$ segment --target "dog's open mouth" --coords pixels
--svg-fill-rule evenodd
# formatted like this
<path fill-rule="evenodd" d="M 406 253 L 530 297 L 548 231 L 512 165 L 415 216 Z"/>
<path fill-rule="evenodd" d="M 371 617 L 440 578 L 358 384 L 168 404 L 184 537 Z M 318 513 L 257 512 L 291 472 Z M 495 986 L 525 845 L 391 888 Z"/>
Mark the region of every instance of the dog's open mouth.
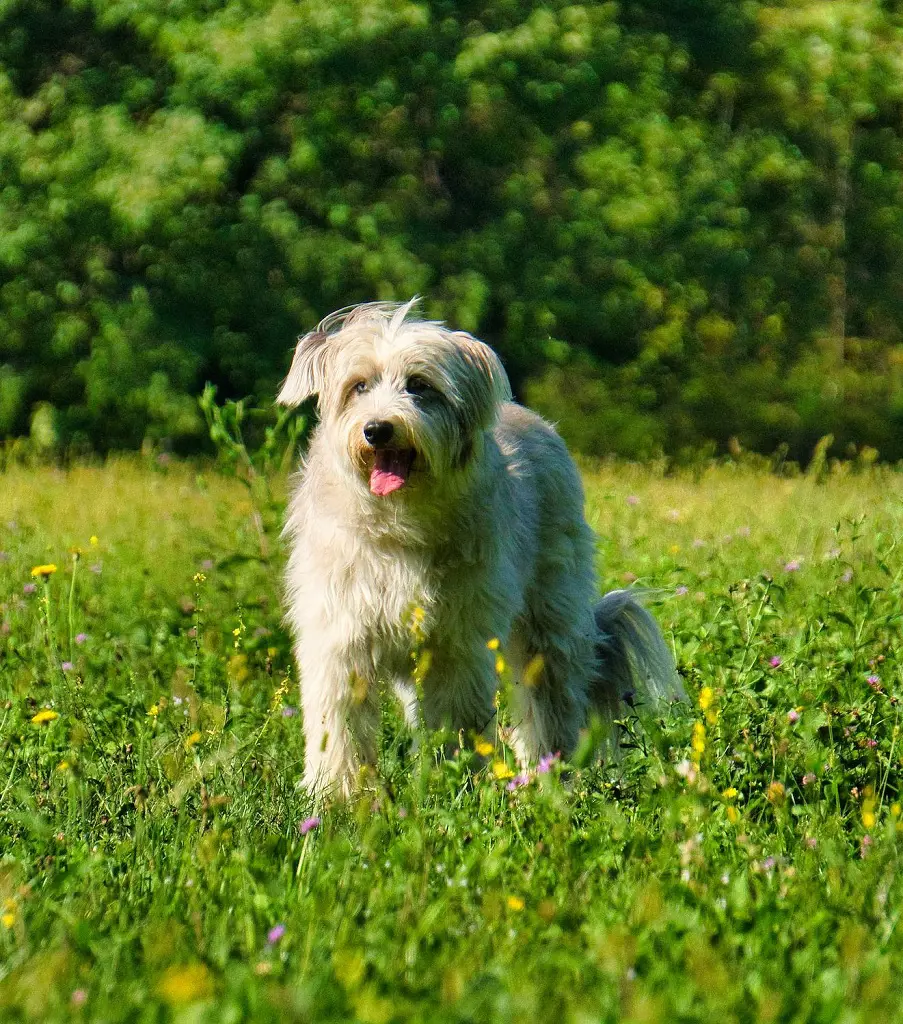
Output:
<path fill-rule="evenodd" d="M 374 462 L 370 475 L 369 485 L 372 494 L 379 496 L 385 496 L 403 487 L 407 481 L 415 456 L 415 451 L 411 449 L 395 449 L 385 448 L 374 450 Z"/>

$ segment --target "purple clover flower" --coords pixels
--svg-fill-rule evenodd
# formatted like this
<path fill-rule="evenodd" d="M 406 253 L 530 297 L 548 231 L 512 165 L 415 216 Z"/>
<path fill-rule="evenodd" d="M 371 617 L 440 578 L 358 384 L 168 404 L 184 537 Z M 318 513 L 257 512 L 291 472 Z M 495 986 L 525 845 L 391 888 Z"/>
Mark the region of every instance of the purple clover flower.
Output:
<path fill-rule="evenodd" d="M 551 752 L 542 756 L 538 762 L 536 770 L 538 774 L 545 774 L 549 773 L 554 763 L 558 761 L 559 755 L 556 753 L 551 753 Z"/>
<path fill-rule="evenodd" d="M 282 939 L 286 932 L 286 926 L 280 923 L 272 927 L 267 934 L 267 941 L 268 945 L 274 945 Z"/>
<path fill-rule="evenodd" d="M 63 661 L 61 664 L 61 669 L 65 672 L 72 671 L 73 667 L 73 663 L 70 661 Z"/>
<path fill-rule="evenodd" d="M 507 784 L 506 788 L 510 793 L 528 784 L 530 780 L 529 774 L 521 772 L 510 780 Z"/>
<path fill-rule="evenodd" d="M 777 668 L 781 666 L 782 662 L 782 657 L 775 655 L 769 661 L 769 665 L 773 668 Z"/>
<path fill-rule="evenodd" d="M 313 816 L 302 821 L 299 827 L 300 834 L 303 836 L 315 829 L 321 824 L 321 817 Z"/>
<path fill-rule="evenodd" d="M 88 639 L 88 635 L 82 632 L 77 634 L 74 639 L 76 644 L 81 645 L 85 643 Z"/>

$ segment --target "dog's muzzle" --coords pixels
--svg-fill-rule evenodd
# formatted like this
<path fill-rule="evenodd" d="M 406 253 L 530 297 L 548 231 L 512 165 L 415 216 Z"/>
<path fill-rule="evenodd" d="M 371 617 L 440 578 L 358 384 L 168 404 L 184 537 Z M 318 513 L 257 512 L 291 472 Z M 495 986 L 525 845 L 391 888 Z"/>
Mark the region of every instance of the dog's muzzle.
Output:
<path fill-rule="evenodd" d="M 363 428 L 364 439 L 373 450 L 374 460 L 370 475 L 369 485 L 372 494 L 383 497 L 403 487 L 406 483 L 414 461 L 415 453 L 412 448 L 400 447 L 393 443 L 395 436 L 395 427 L 390 421 L 374 420 L 365 424 Z"/>

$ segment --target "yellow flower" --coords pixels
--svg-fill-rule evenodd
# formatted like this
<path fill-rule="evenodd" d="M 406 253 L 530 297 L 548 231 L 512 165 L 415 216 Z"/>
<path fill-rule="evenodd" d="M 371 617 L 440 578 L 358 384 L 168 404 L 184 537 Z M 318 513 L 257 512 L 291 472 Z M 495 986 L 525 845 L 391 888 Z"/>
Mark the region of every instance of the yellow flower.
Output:
<path fill-rule="evenodd" d="M 781 782 L 777 781 L 773 781 L 768 787 L 766 794 L 767 800 L 776 806 L 780 806 L 784 803 L 785 797 L 785 788 Z"/>
<path fill-rule="evenodd" d="M 862 819 L 863 825 L 866 829 L 870 829 L 875 826 L 877 819 L 875 811 L 875 802 L 874 789 L 870 786 L 866 789 L 862 807 Z"/>
<path fill-rule="evenodd" d="M 52 564 L 39 565 L 32 568 L 31 573 L 32 577 L 45 579 L 57 572 L 57 565 L 50 563 Z"/>
<path fill-rule="evenodd" d="M 497 651 L 500 646 L 500 642 L 498 638 L 494 637 L 487 642 L 487 648 L 492 651 Z"/>
<path fill-rule="evenodd" d="M 712 688 L 708 686 L 704 686 L 700 692 L 699 697 L 699 706 L 704 711 L 708 710 L 711 706 L 714 700 L 714 692 Z"/>
<path fill-rule="evenodd" d="M 515 774 L 504 761 L 498 760 L 493 763 L 492 768 L 493 773 L 496 779 L 503 780 L 512 778 Z"/>
<path fill-rule="evenodd" d="M 202 964 L 188 964 L 171 967 L 165 972 L 157 986 L 157 991 L 164 1001 L 171 1005 L 181 1005 L 208 998 L 213 995 L 213 982 L 208 968 Z"/>
<path fill-rule="evenodd" d="M 494 751 L 494 745 L 483 739 L 479 739 L 475 745 L 475 750 L 478 755 L 485 757 L 489 755 Z"/>
<path fill-rule="evenodd" d="M 694 722 L 691 744 L 692 748 L 697 758 L 704 753 L 706 745 L 706 730 L 704 725 L 700 722 Z"/>
<path fill-rule="evenodd" d="M 901 814 L 901 804 L 894 802 L 890 808 L 890 812 L 893 818 L 899 818 Z"/>
<path fill-rule="evenodd" d="M 678 544 L 671 545 L 669 550 L 671 554 L 676 554 L 680 552 L 681 548 Z"/>
<path fill-rule="evenodd" d="M 196 572 L 193 578 L 194 582 L 198 584 L 203 583 L 207 578 L 205 574 L 201 572 Z"/>
<path fill-rule="evenodd" d="M 89 542 L 92 546 L 97 546 L 99 543 L 99 538 L 95 535 L 91 535 Z"/>
<path fill-rule="evenodd" d="M 415 623 L 422 624 L 425 620 L 426 612 L 421 606 L 415 606 L 412 611 L 412 617 Z"/>
<path fill-rule="evenodd" d="M 200 741 L 202 737 L 201 733 L 196 731 L 189 735 L 185 740 L 185 749 L 189 750 Z"/>
<path fill-rule="evenodd" d="M 148 710 L 147 714 L 151 717 L 155 717 L 159 714 L 160 710 L 159 704 L 154 703 Z"/>
<path fill-rule="evenodd" d="M 12 929 L 16 920 L 15 912 L 7 911 L 0 915 L 0 923 L 2 923 L 3 927 L 7 929 Z"/>
<path fill-rule="evenodd" d="M 738 809 L 733 805 L 728 805 L 726 809 L 726 813 L 729 821 L 733 824 L 735 824 L 739 821 L 740 815 Z"/>
<path fill-rule="evenodd" d="M 501 654 L 497 654 L 495 661 L 495 670 L 497 674 L 501 674 L 505 671 L 506 665 L 505 661 Z"/>
<path fill-rule="evenodd" d="M 59 716 L 57 712 L 46 708 L 38 712 L 31 718 L 31 723 L 39 725 L 48 723 L 58 718 Z"/>
<path fill-rule="evenodd" d="M 734 787 L 730 787 L 723 791 L 722 796 L 727 799 L 734 799 L 738 794 L 738 790 Z"/>
<path fill-rule="evenodd" d="M 71 766 L 69 762 L 64 760 L 59 763 L 57 767 L 57 771 L 64 772 L 70 769 Z"/>
<path fill-rule="evenodd" d="M 523 910 L 526 902 L 520 897 L 516 896 L 509 896 L 507 900 L 507 905 L 510 910 L 515 912 L 519 912 Z"/>

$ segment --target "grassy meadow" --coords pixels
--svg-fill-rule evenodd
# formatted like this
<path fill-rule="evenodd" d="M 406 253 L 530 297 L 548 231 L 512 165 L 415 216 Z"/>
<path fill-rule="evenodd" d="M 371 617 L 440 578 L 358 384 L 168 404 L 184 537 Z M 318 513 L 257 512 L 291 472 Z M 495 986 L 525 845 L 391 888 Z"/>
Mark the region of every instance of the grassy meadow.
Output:
<path fill-rule="evenodd" d="M 903 1020 L 899 697 L 902 693 L 903 474 L 878 467 L 787 477 L 733 464 L 670 477 L 652 468 L 605 466 L 586 470 L 588 515 L 599 536 L 600 571 L 606 588 L 632 582 L 657 589 L 653 607 L 676 654 L 692 703 L 640 729 L 625 720 L 626 752 L 619 764 L 598 766 L 584 748 L 566 770 L 556 761 L 521 785 L 503 745 L 482 762 L 469 743 L 451 760 L 411 752 L 395 711 L 387 706 L 379 776 L 357 802 L 316 812 L 299 786 L 303 748 L 296 679 L 280 608 L 279 483 L 253 491 L 213 467 L 131 459 L 67 470 L 12 468 L 0 474 L 0 1021 L 396 1021 L 877 1022 Z"/>

